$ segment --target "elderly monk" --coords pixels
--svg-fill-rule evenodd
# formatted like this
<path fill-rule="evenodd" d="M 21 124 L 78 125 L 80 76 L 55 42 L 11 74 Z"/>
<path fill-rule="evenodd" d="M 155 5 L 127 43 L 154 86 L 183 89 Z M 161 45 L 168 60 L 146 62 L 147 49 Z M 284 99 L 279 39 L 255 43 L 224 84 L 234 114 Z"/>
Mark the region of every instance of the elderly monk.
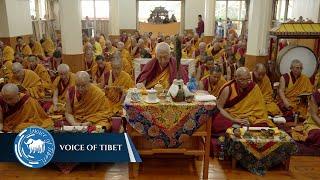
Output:
<path fill-rule="evenodd" d="M 106 91 L 106 95 L 110 106 L 114 115 L 121 115 L 122 113 L 122 106 L 126 92 L 129 88 L 133 88 L 134 86 L 134 82 L 129 74 L 122 70 L 122 66 L 121 57 L 117 54 L 112 60 L 112 70 L 109 71 L 104 74 L 104 78 L 103 80 L 102 87 L 104 87 Z"/>
<path fill-rule="evenodd" d="M 93 76 L 93 67 L 97 66 L 96 65 L 96 63 L 94 59 L 94 52 L 91 50 L 87 50 L 89 51 L 86 51 L 84 59 L 85 59 L 85 71 L 88 72 L 91 77 Z"/>
<path fill-rule="evenodd" d="M 163 42 L 157 44 L 156 49 L 156 58 L 154 58 L 145 65 L 136 80 L 137 83 L 141 84 L 136 86 L 140 86 L 142 85 L 146 87 L 147 89 L 152 88 L 157 84 L 162 84 L 163 88 L 168 89 L 171 85 L 174 79 L 178 78 L 180 78 L 176 76 L 178 75 L 176 64 L 177 64 L 175 59 L 174 58 L 170 56 L 170 47 L 167 43 Z M 184 68 L 180 68 L 180 73 L 181 77 L 184 81 L 184 83 L 188 83 L 188 75 L 185 69 Z"/>
<path fill-rule="evenodd" d="M 42 64 L 38 63 L 38 58 L 34 55 L 32 55 L 28 57 L 28 60 L 29 64 L 28 69 L 32 70 L 33 71 L 41 78 L 43 87 L 47 90 L 51 89 L 51 86 L 52 84 L 50 76 L 47 70 Z"/>
<path fill-rule="evenodd" d="M 124 48 L 124 43 L 120 41 L 120 42 L 117 43 L 117 48 L 120 53 L 122 63 L 122 67 L 125 72 L 126 72 L 130 75 L 134 74 L 133 73 L 132 61 L 129 51 Z"/>
<path fill-rule="evenodd" d="M 106 60 L 106 61 L 110 61 L 113 55 L 117 49 L 117 48 L 113 46 L 111 41 L 110 40 L 106 40 L 106 48 L 104 50 L 104 56 Z"/>
<path fill-rule="evenodd" d="M 221 89 L 219 96 L 217 100 L 217 108 L 219 109 L 220 113 L 214 118 L 213 123 L 214 124 L 212 129 L 213 133 L 224 133 L 227 128 L 231 127 L 233 123 L 244 125 L 257 126 L 274 126 L 271 120 L 269 120 L 262 94 L 260 88 L 256 84 L 251 81 L 251 77 L 250 73 L 248 69 L 244 67 L 237 68 L 235 80 L 230 81 L 224 85 Z"/>
<path fill-rule="evenodd" d="M 55 46 L 53 42 L 50 37 L 49 37 L 45 35 L 43 35 L 43 39 L 41 40 L 43 40 L 42 44 L 43 50 L 46 56 L 50 56 L 50 57 L 52 56 L 54 51 L 55 51 Z"/>
<path fill-rule="evenodd" d="M 13 72 L 12 78 L 8 81 L 11 83 L 17 84 L 19 88 L 20 92 L 27 93 L 32 97 L 38 100 L 39 99 L 43 98 L 45 94 L 44 92 L 44 88 L 43 88 L 41 79 L 36 73 L 31 70 L 25 69 L 23 69 L 23 67 L 20 63 L 16 62 L 17 63 L 13 63 L 12 70 L 12 74 Z"/>
<path fill-rule="evenodd" d="M 99 42 L 96 41 L 94 37 L 91 37 L 90 39 L 90 43 L 91 43 L 93 47 L 94 53 L 95 56 L 100 55 L 102 55 L 102 48 Z"/>
<path fill-rule="evenodd" d="M 2 130 L 6 132 L 19 132 L 26 128 L 30 126 L 36 125 L 45 128 L 53 128 L 53 122 L 47 115 L 41 107 L 39 103 L 34 99 L 28 95 L 19 92 L 19 88 L 14 84 L 9 83 L 3 86 L 1 91 L 0 102 L 0 131 Z"/>
<path fill-rule="evenodd" d="M 299 133 L 292 132 L 292 136 L 293 138 L 298 141 L 305 141 L 306 144 L 317 148 L 320 148 L 320 115 L 319 117 L 320 112 L 319 107 L 320 109 L 320 89 L 318 89 L 312 94 L 311 99 L 309 103 L 309 113 L 308 113 L 306 121 L 304 123 L 302 135 Z"/>
<path fill-rule="evenodd" d="M 1 40 L 0 42 L 0 51 L 2 51 L 3 59 L 4 61 L 8 61 L 12 62 L 14 59 L 14 50 L 11 46 L 5 45 Z"/>
<path fill-rule="evenodd" d="M 58 108 L 58 103 L 66 104 L 66 93 L 68 89 L 69 88 L 75 86 L 75 76 L 70 70 L 69 66 L 66 64 L 60 64 L 58 67 L 58 74 L 59 74 L 56 78 L 53 83 L 53 91 L 54 89 L 53 98 L 53 106 L 54 110 L 57 110 Z"/>
<path fill-rule="evenodd" d="M 111 64 L 110 62 L 106 62 L 103 56 L 102 55 L 98 55 L 97 57 L 96 55 L 96 64 L 92 69 L 92 78 L 94 83 L 101 84 L 103 78 L 103 74 L 111 69 Z"/>
<path fill-rule="evenodd" d="M 205 42 L 201 42 L 200 41 L 199 46 L 194 52 L 192 56 L 192 58 L 197 59 L 195 60 L 199 61 L 200 56 L 207 55 L 206 50 L 206 44 Z"/>
<path fill-rule="evenodd" d="M 72 125 L 89 125 L 89 124 L 105 126 L 108 131 L 111 127 L 110 118 L 112 114 L 109 109 L 107 100 L 105 94 L 102 89 L 91 83 L 90 82 L 90 77 L 88 73 L 84 71 L 80 71 L 76 73 L 76 85 L 72 87 L 68 88 L 66 96 L 66 111 L 65 116 L 68 122 Z"/>
<path fill-rule="evenodd" d="M 189 59 L 193 57 L 193 53 L 195 52 L 195 49 L 192 45 L 190 41 L 188 41 L 187 43 L 186 41 L 185 47 L 186 48 L 182 49 L 182 58 L 187 59 Z"/>
<path fill-rule="evenodd" d="M 142 52 L 146 47 L 145 48 L 145 43 L 143 39 L 139 39 L 138 42 L 135 47 L 132 48 L 131 52 L 131 56 L 134 58 L 140 58 L 142 54 Z"/>
<path fill-rule="evenodd" d="M 32 50 L 32 54 L 36 56 L 41 59 L 44 58 L 45 55 L 44 54 L 43 48 L 42 47 L 40 43 L 41 42 L 36 41 L 34 37 L 31 36 L 29 39 L 29 45 Z"/>
<path fill-rule="evenodd" d="M 224 58 L 225 54 L 223 47 L 222 49 L 220 43 L 216 42 L 215 42 L 212 47 L 210 47 L 207 51 L 208 55 L 213 57 L 214 61 L 217 62 L 221 61 Z"/>
<path fill-rule="evenodd" d="M 215 65 L 214 67 L 209 70 L 209 76 L 201 80 L 199 84 L 200 89 L 203 90 L 208 91 L 210 94 L 216 96 L 214 97 L 218 97 L 219 93 L 220 90 L 223 85 L 227 82 L 222 75 L 222 71 L 220 67 L 220 66 Z"/>
<path fill-rule="evenodd" d="M 302 74 L 303 64 L 298 60 L 293 60 L 290 67 L 291 71 L 281 76 L 280 81 L 279 93 L 280 99 L 278 104 L 285 116 L 291 116 L 293 112 L 294 113 L 299 113 L 301 117 L 305 119 L 306 117 L 307 112 L 307 108 L 301 104 L 300 104 L 298 96 L 304 93 L 311 93 L 313 90 L 312 84 L 306 75 Z"/>
<path fill-rule="evenodd" d="M 16 52 L 20 52 L 24 55 L 22 56 L 24 57 L 28 56 L 32 54 L 32 51 L 29 45 L 26 44 L 21 36 L 20 36 L 16 38 L 17 43 L 16 48 Z"/>
<path fill-rule="evenodd" d="M 266 106 L 268 114 L 272 116 L 279 115 L 281 115 L 282 114 L 278 106 L 275 102 L 273 98 L 273 91 L 270 80 L 266 74 L 266 69 L 264 65 L 260 63 L 259 63 L 257 64 L 256 64 L 255 68 L 251 75 L 252 75 L 252 79 L 254 83 L 256 83 L 259 87 L 262 93 Z"/>

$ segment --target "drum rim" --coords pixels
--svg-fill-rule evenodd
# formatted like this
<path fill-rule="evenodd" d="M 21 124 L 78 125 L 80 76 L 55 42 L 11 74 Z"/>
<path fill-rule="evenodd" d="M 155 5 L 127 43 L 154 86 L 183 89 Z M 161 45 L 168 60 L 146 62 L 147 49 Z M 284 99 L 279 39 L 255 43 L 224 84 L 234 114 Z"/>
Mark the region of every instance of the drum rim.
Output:
<path fill-rule="evenodd" d="M 316 74 L 317 72 L 318 66 L 319 68 L 318 59 L 316 55 L 311 48 L 305 46 L 299 45 L 289 45 L 285 47 L 280 51 L 279 51 L 276 61 L 276 73 L 278 77 L 280 77 L 284 74 L 281 74 L 280 69 L 280 57 L 282 57 L 287 53 L 279 53 L 283 50 L 286 49 L 291 50 L 289 49 L 295 48 L 302 47 L 307 49 L 311 51 L 315 58 L 317 63 L 313 73 L 310 77 L 307 78 L 310 78 Z"/>

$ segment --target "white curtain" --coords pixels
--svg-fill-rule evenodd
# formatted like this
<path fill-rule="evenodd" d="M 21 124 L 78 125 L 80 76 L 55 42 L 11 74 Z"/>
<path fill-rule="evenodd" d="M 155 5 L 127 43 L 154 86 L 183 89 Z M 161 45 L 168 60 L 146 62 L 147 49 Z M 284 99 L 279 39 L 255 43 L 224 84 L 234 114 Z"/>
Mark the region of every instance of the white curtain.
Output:
<path fill-rule="evenodd" d="M 307 18 L 313 20 L 311 21 L 318 22 L 319 20 L 320 2 L 320 0 L 293 0 L 293 6 L 292 13 L 293 17 L 291 17 L 297 19 L 301 16 L 305 19 Z"/>

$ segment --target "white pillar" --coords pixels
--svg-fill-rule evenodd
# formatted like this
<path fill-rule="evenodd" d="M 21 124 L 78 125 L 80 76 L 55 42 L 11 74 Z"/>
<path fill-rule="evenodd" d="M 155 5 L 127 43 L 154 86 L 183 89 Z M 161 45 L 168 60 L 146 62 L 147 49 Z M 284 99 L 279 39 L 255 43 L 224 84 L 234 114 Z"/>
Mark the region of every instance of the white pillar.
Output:
<path fill-rule="evenodd" d="M 59 1 L 60 5 L 60 18 L 61 32 L 62 50 L 63 54 L 68 55 L 82 54 L 83 53 L 82 42 L 82 35 L 81 18 L 81 14 L 80 1 L 78 0 L 61 0 Z"/>
<path fill-rule="evenodd" d="M 215 27 L 215 8 L 216 0 L 205 0 L 205 9 L 204 26 L 204 36 L 214 36 L 215 32 L 214 33 Z"/>
<path fill-rule="evenodd" d="M 119 18 L 119 10 L 120 12 L 119 4 L 119 0 L 109 0 L 109 31 L 109 35 L 120 35 Z M 124 11 L 123 13 L 125 13 Z"/>
<path fill-rule="evenodd" d="M 268 49 L 269 31 L 271 27 L 272 0 L 251 0 L 250 3 L 249 11 L 248 24 L 248 34 L 247 53 L 248 55 L 259 56 L 264 56 L 268 55 Z"/>

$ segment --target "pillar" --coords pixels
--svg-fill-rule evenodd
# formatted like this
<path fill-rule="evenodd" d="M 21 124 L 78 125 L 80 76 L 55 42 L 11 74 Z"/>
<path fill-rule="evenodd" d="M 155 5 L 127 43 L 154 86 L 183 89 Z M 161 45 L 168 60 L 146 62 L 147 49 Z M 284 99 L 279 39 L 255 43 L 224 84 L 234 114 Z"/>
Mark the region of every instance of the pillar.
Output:
<path fill-rule="evenodd" d="M 31 16 L 30 14 L 29 1 L 13 0 L 0 0 L 0 40 L 4 42 L 7 45 L 11 45 L 14 49 L 16 45 L 16 37 L 21 36 L 24 40 L 27 44 L 28 42 L 29 36 L 33 35 L 32 24 Z"/>
<path fill-rule="evenodd" d="M 109 30 L 109 38 L 111 39 L 115 39 L 119 38 L 120 34 L 119 17 L 119 10 L 120 12 L 119 5 L 119 1 L 117 0 L 109 0 L 109 26 L 108 24 Z M 123 13 L 125 13 L 124 11 Z"/>
<path fill-rule="evenodd" d="M 60 14 L 61 36 L 62 46 L 63 58 L 63 62 L 69 65 L 72 72 L 76 72 L 84 69 L 83 49 L 82 40 L 81 14 L 81 9 L 80 5 L 81 5 L 79 0 L 59 0 L 60 10 Z"/>
<path fill-rule="evenodd" d="M 268 59 L 269 32 L 271 25 L 272 3 L 272 1 L 268 0 L 261 0 L 257 1 L 255 0 L 251 0 L 249 8 L 248 27 L 248 35 L 247 50 L 245 66 L 252 70 L 256 63 L 265 63 Z"/>
<path fill-rule="evenodd" d="M 214 31 L 215 29 L 215 6 L 216 0 L 205 0 L 205 7 L 204 24 L 204 41 L 211 41 L 215 33 Z"/>

